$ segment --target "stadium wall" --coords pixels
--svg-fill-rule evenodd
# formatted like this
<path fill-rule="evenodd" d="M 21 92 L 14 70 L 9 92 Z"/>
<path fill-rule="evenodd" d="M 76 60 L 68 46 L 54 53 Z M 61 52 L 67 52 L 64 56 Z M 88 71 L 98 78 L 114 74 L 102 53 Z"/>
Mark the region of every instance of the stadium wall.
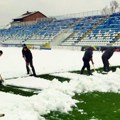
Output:
<path fill-rule="evenodd" d="M 77 50 L 81 51 L 82 47 L 80 46 L 52 46 L 52 49 L 60 49 L 73 50 Z"/>

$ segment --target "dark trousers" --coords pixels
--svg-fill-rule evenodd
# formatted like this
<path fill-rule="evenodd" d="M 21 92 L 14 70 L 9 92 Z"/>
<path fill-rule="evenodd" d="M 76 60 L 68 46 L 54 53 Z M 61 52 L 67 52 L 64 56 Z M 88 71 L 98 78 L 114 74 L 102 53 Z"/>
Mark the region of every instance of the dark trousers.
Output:
<path fill-rule="evenodd" d="M 31 73 L 30 72 L 29 64 L 31 68 L 34 76 L 36 76 L 36 74 L 33 64 L 33 62 L 31 61 L 27 62 L 26 60 L 26 64 L 27 74 Z"/>
<path fill-rule="evenodd" d="M 102 57 L 103 66 L 103 70 L 107 72 L 110 71 L 109 62 L 107 58 Z"/>
<path fill-rule="evenodd" d="M 80 74 L 83 74 L 85 68 L 87 68 L 87 71 L 90 76 L 91 74 L 90 65 L 89 60 L 83 59 L 83 63 L 84 63 L 82 68 Z"/>

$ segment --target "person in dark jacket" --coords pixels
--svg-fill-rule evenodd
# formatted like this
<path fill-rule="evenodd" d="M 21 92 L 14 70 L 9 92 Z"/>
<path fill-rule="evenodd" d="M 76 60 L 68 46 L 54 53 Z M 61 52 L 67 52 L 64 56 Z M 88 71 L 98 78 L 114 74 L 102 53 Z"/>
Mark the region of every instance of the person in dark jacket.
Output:
<path fill-rule="evenodd" d="M 85 68 L 87 68 L 88 75 L 92 75 L 90 68 L 90 63 L 89 63 L 91 60 L 92 64 L 94 64 L 93 59 L 93 50 L 97 49 L 93 46 L 92 47 L 88 47 L 86 50 L 82 59 L 83 61 L 83 66 L 81 70 L 80 74 L 83 74 Z"/>
<path fill-rule="evenodd" d="M 0 73 L 0 84 L 1 86 L 4 81 Z M 3 52 L 4 51 L 0 50 L 0 56 L 2 56 Z"/>
<path fill-rule="evenodd" d="M 103 71 L 108 72 L 110 71 L 110 66 L 109 68 L 110 63 L 109 65 L 109 60 L 112 56 L 114 52 L 114 50 L 115 52 L 117 48 L 113 47 L 109 47 L 111 48 L 106 49 L 102 55 L 103 69 Z"/>
<path fill-rule="evenodd" d="M 4 51 L 0 50 L 0 56 L 2 56 L 3 52 Z"/>
<path fill-rule="evenodd" d="M 29 48 L 28 50 L 28 46 L 27 48 L 26 44 L 23 44 L 22 54 L 24 59 L 25 59 L 26 65 L 27 74 L 30 74 L 30 71 L 29 64 L 32 69 L 33 75 L 34 76 L 36 76 L 36 74 L 33 64 L 33 57 L 31 52 Z"/>

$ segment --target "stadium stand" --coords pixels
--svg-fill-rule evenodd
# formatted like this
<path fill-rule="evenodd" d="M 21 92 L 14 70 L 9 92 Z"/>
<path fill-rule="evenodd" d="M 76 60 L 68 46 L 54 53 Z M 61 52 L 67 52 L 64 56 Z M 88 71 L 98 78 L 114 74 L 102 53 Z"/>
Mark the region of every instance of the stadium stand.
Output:
<path fill-rule="evenodd" d="M 49 43 L 52 46 L 88 46 L 92 45 L 99 46 L 120 46 L 120 13 L 114 13 L 111 15 L 97 15 L 81 17 L 72 17 L 61 19 L 55 18 L 49 18 L 42 14 L 37 11 L 37 15 L 38 13 L 40 14 L 40 18 L 38 18 L 38 17 L 34 20 L 32 18 L 36 12 L 31 13 L 31 12 L 25 14 L 24 13 L 22 17 L 15 18 L 10 27 L 6 29 L 0 29 L 0 40 L 1 44 L 25 44 L 43 46 Z M 41 18 L 41 15 L 43 15 L 43 18 Z M 28 19 L 28 21 L 26 17 L 30 18 Z M 34 21 L 30 21 L 31 20 L 32 20 Z"/>

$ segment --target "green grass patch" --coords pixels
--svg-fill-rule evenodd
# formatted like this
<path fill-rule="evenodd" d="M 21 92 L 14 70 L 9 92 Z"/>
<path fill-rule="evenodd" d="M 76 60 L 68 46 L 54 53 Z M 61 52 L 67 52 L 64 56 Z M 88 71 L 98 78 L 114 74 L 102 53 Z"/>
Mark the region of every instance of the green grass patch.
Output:
<path fill-rule="evenodd" d="M 7 92 L 14 94 L 18 94 L 24 96 L 31 96 L 37 94 L 33 91 L 25 91 L 20 89 L 19 87 L 7 86 L 0 85 L 0 91 Z"/>
<path fill-rule="evenodd" d="M 50 80 L 56 79 L 55 78 L 62 82 L 65 81 L 69 81 L 71 79 L 67 78 L 61 77 L 48 74 L 44 74 L 42 75 L 38 75 L 38 77 Z"/>
<path fill-rule="evenodd" d="M 31 96 L 37 94 L 38 91 L 40 91 L 40 89 L 30 88 L 21 87 L 9 85 L 5 86 L 1 85 L 0 87 L 0 91 L 7 92 L 14 94 L 18 94 L 24 96 Z M 51 75 L 47 74 L 42 74 L 44 75 L 39 75 L 36 77 L 44 78 L 45 79 L 52 80 L 56 78 L 57 79 L 62 82 L 64 81 L 68 81 L 71 79 L 56 76 Z M 27 90 L 24 90 L 25 89 Z"/>
<path fill-rule="evenodd" d="M 103 67 L 98 67 L 100 68 L 95 68 L 95 70 L 93 69 L 91 69 L 91 72 L 97 71 L 98 73 L 102 73 L 103 71 Z M 117 71 L 116 70 L 116 68 L 120 68 L 120 66 L 110 66 L 110 70 L 113 72 Z M 70 71 L 71 73 L 75 73 L 80 74 L 80 70 L 76 70 L 74 71 Z M 87 75 L 88 74 L 86 69 L 85 68 L 84 74 Z"/>
<path fill-rule="evenodd" d="M 94 92 L 92 93 L 86 93 L 79 95 L 78 94 L 73 97 L 73 98 L 78 100 L 81 102 L 77 103 L 77 108 L 73 108 L 73 110 L 67 113 L 62 113 L 58 111 L 51 112 L 51 113 L 44 116 L 46 119 L 47 120 L 88 120 L 92 119 L 101 120 L 119 120 L 120 118 L 120 94 L 114 93 L 104 93 L 98 92 Z"/>

